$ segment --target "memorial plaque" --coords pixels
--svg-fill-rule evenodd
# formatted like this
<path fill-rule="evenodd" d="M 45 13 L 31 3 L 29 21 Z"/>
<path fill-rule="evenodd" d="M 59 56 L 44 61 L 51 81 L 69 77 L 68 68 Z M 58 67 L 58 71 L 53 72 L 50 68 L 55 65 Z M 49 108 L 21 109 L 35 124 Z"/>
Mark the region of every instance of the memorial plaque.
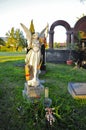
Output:
<path fill-rule="evenodd" d="M 86 83 L 81 83 L 77 82 L 77 83 L 70 82 L 69 84 L 68 82 L 68 89 L 69 93 L 74 97 L 72 98 L 77 98 L 86 99 Z"/>

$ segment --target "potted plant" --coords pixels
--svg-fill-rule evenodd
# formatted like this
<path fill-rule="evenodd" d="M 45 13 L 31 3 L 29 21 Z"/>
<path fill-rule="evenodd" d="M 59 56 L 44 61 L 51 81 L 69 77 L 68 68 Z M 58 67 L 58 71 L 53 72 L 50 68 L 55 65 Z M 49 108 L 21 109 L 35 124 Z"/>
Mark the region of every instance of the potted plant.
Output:
<path fill-rule="evenodd" d="M 73 61 L 72 50 L 70 46 L 69 50 L 70 48 L 69 56 L 66 62 L 68 65 L 72 65 L 73 63 Z"/>
<path fill-rule="evenodd" d="M 69 65 L 72 65 L 73 63 L 73 59 L 71 58 L 71 54 L 68 55 L 70 55 L 67 61 L 65 62 Z"/>

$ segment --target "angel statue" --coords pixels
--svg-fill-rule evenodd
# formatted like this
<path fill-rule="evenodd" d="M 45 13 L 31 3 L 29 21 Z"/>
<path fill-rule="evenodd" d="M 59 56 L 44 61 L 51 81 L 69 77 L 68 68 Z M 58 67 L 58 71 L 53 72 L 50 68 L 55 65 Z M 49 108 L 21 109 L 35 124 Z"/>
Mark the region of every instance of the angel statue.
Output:
<path fill-rule="evenodd" d="M 37 32 L 31 33 L 30 29 L 27 28 L 24 24 L 20 23 L 20 24 L 22 27 L 26 35 L 26 37 L 28 44 L 28 50 L 29 50 L 27 54 L 26 53 L 25 63 L 25 67 L 26 79 L 27 83 L 29 86 L 33 86 L 35 87 L 39 86 L 40 82 L 38 78 L 40 71 L 40 69 L 42 61 L 41 49 L 41 45 L 42 45 L 44 41 L 44 37 L 48 36 L 47 35 L 47 33 L 46 33 L 48 29 L 48 25 L 39 33 Z"/>

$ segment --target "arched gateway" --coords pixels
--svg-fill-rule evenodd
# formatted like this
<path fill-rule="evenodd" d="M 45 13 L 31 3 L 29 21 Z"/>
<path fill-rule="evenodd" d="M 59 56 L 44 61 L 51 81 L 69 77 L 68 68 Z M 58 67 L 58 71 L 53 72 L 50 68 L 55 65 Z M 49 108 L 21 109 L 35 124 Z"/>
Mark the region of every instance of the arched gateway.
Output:
<path fill-rule="evenodd" d="M 53 48 L 53 43 L 54 29 L 55 27 L 60 25 L 64 27 L 66 30 L 67 39 L 66 37 L 67 41 L 66 39 L 67 44 L 70 43 L 77 43 L 75 42 L 79 43 L 78 34 L 79 31 L 83 31 L 86 32 L 86 16 L 83 17 L 76 22 L 73 28 L 71 28 L 70 24 L 67 22 L 63 20 L 58 20 L 53 23 L 50 28 L 49 35 L 49 47 L 52 48 Z"/>
<path fill-rule="evenodd" d="M 75 25 L 73 26 L 75 27 L 71 27 L 70 24 L 63 20 L 58 20 L 53 23 L 50 27 L 49 34 L 49 48 L 51 49 L 46 49 L 46 61 L 49 62 L 58 63 L 58 62 L 62 63 L 66 62 L 69 57 L 70 51 L 69 49 L 65 49 L 63 50 L 59 49 L 58 51 L 58 49 L 54 49 L 53 46 L 54 29 L 55 27 L 60 25 L 64 27 L 66 30 L 66 43 L 69 44 L 73 45 L 77 45 L 79 46 L 81 51 L 83 51 L 83 55 L 81 64 L 84 60 L 86 63 L 86 16 L 83 17 L 76 21 Z M 77 50 L 72 50 L 72 55 L 76 61 L 77 60 L 78 60 L 81 54 L 79 50 L 79 54 Z"/>
<path fill-rule="evenodd" d="M 70 43 L 71 41 L 71 32 L 72 34 L 71 30 L 72 30 L 70 26 L 66 21 L 62 20 L 57 20 L 59 21 L 56 21 L 51 25 L 49 33 L 49 47 L 52 48 L 53 48 L 53 43 L 54 29 L 55 27 L 60 25 L 64 27 L 65 27 L 65 28 L 67 32 L 66 31 L 67 37 L 67 43 Z"/>

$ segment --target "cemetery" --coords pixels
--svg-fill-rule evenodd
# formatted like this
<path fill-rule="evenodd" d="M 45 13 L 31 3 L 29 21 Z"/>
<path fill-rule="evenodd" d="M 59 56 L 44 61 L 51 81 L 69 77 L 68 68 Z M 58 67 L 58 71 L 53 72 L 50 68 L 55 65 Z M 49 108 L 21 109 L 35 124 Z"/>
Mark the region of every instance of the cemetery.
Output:
<path fill-rule="evenodd" d="M 47 25 L 43 28 L 41 32 L 36 32 L 32 26 L 29 30 L 23 23 L 20 23 L 21 27 L 26 34 L 27 44 L 27 50 L 22 52 L 0 52 L 0 123 L 1 121 L 0 128 L 2 130 L 59 130 L 85 130 L 86 128 L 86 82 L 86 53 L 86 34 L 85 30 L 86 26 L 86 15 L 76 22 L 74 28 L 71 28 L 70 24 L 63 20 L 59 20 L 54 22 L 50 27 Z M 65 27 L 67 32 L 66 31 L 67 37 L 67 42 L 66 40 L 67 45 L 65 49 L 56 49 L 53 47 L 54 41 L 54 27 L 61 25 Z M 49 36 L 49 48 L 45 49 L 46 41 L 48 34 Z M 67 59 L 73 60 L 72 64 L 68 63 L 67 65 Z M 75 49 L 76 44 L 78 46 L 78 50 Z M 73 59 L 70 58 L 73 57 Z"/>

